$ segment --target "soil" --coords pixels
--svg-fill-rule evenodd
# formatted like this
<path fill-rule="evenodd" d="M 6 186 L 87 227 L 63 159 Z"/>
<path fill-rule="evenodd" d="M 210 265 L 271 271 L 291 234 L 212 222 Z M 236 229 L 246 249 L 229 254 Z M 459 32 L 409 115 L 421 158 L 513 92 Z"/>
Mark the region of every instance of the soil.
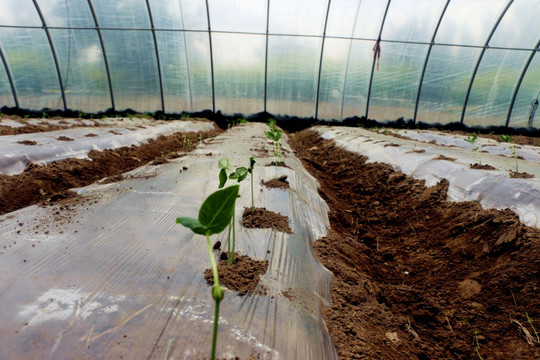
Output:
<path fill-rule="evenodd" d="M 534 175 L 529 173 L 521 172 L 509 171 L 510 177 L 513 178 L 534 178 Z"/>
<path fill-rule="evenodd" d="M 332 285 L 332 305 L 324 310 L 324 317 L 341 359 L 537 359 L 540 354 L 540 344 L 535 339 L 532 346 L 522 334 L 534 334 L 525 314 L 529 315 L 537 330 L 540 326 L 540 299 L 538 295 L 540 274 L 540 231 L 523 225 L 511 210 L 484 210 L 475 202 L 446 202 L 448 184 L 445 180 L 428 189 L 423 183 L 394 170 L 386 164 L 366 163 L 366 158 L 350 153 L 319 137 L 317 133 L 307 130 L 290 136 L 292 146 L 304 165 L 320 184 L 319 192 L 329 205 L 331 229 L 327 236 L 313 243 L 318 259 L 336 275 Z"/>
<path fill-rule="evenodd" d="M 469 168 L 473 169 L 490 170 L 496 170 L 496 168 L 488 164 L 484 164 L 474 163 L 469 165 Z"/>
<path fill-rule="evenodd" d="M 287 180 L 287 175 L 282 175 L 276 179 L 276 178 L 266 181 L 261 181 L 261 185 L 271 188 L 287 189 L 291 189 L 288 181 Z"/>
<path fill-rule="evenodd" d="M 253 259 L 246 255 L 240 255 L 236 253 L 234 259 L 233 263 L 230 267 L 225 259 L 220 261 L 217 265 L 219 280 L 220 284 L 230 290 L 237 291 L 240 296 L 248 294 L 253 294 L 256 290 L 264 292 L 265 291 L 257 288 L 260 276 L 266 273 L 268 266 L 268 260 L 261 261 Z M 210 269 L 206 269 L 204 274 L 205 278 L 210 285 L 214 285 L 212 270 Z"/>
<path fill-rule="evenodd" d="M 521 135 L 512 135 L 512 140 L 515 144 L 524 145 L 536 146 L 540 146 L 540 138 Z M 495 140 L 499 142 L 504 142 L 501 137 L 501 135 L 491 134 L 479 134 L 478 137 L 481 138 L 486 138 Z M 444 130 L 441 132 L 460 135 L 467 136 L 471 134 L 463 131 L 454 131 Z M 440 130 L 435 130 L 438 131 Z"/>
<path fill-rule="evenodd" d="M 274 228 L 278 231 L 284 232 L 290 234 L 292 233 L 292 229 L 290 227 L 288 218 L 282 214 L 271 211 L 264 208 L 254 208 L 253 210 L 250 208 L 245 208 L 243 213 L 242 220 L 243 225 L 247 228 Z"/>
<path fill-rule="evenodd" d="M 449 157 L 443 155 L 439 155 L 438 157 L 433 160 L 441 160 L 454 161 L 457 159 Z"/>
<path fill-rule="evenodd" d="M 30 163 L 23 173 L 14 176 L 0 175 L 0 215 L 40 202 L 46 202 L 52 195 L 64 192 L 72 188 L 85 186 L 105 178 L 109 178 L 107 182 L 120 181 L 123 177 L 119 175 L 155 160 L 158 163 L 174 158 L 182 156 L 179 152 L 184 148 L 184 133 L 176 133 L 168 136 L 162 136 L 147 143 L 139 146 L 122 147 L 114 150 L 96 151 L 89 152 L 89 159 L 70 159 L 54 162 L 45 166 L 40 166 Z M 190 132 L 187 137 L 191 142 L 191 148 L 184 149 L 189 152 L 199 141 L 199 134 L 202 134 L 204 139 L 218 135 L 223 131 L 216 128 L 212 131 L 200 133 Z"/>

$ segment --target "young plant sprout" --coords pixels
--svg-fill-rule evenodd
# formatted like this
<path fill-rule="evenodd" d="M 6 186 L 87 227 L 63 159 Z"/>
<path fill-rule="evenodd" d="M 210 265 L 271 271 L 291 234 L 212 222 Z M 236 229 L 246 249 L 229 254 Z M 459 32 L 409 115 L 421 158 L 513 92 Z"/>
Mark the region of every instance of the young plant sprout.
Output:
<path fill-rule="evenodd" d="M 235 185 L 219 190 L 213 193 L 206 198 L 199 209 L 198 218 L 184 217 L 177 217 L 176 222 L 192 230 L 195 234 L 202 235 L 206 237 L 207 248 L 211 263 L 214 282 L 211 291 L 212 297 L 215 302 L 215 307 L 213 333 L 211 355 L 210 359 L 214 360 L 216 351 L 217 335 L 219 319 L 219 306 L 224 297 L 225 289 L 219 285 L 219 280 L 216 262 L 212 250 L 212 245 L 210 241 L 210 236 L 216 234 L 221 233 L 230 222 L 234 214 L 234 206 L 238 195 L 239 185 Z"/>
<path fill-rule="evenodd" d="M 513 156 L 514 155 L 516 166 L 516 174 L 518 171 L 518 163 L 517 152 L 516 147 L 511 136 L 509 135 L 503 135 L 505 134 L 501 135 L 501 139 L 505 142 L 509 143 L 512 151 Z"/>
<path fill-rule="evenodd" d="M 252 202 L 251 209 L 253 212 L 254 208 L 254 194 L 253 187 L 254 189 L 253 182 L 253 173 L 254 165 L 256 162 L 253 157 L 250 157 L 250 164 L 248 170 L 249 173 L 251 178 L 251 198 Z"/>
<path fill-rule="evenodd" d="M 280 165 L 282 161 L 281 158 L 281 144 L 282 130 L 275 127 L 276 122 L 275 119 L 269 119 L 268 125 L 271 130 L 265 131 L 265 135 L 271 140 L 273 141 L 274 149 L 276 173 L 276 179 L 277 177 L 277 172 L 278 162 Z"/>
<path fill-rule="evenodd" d="M 471 135 L 469 135 L 465 141 L 469 142 L 473 147 L 473 151 L 476 151 L 478 155 L 479 160 L 479 164 L 482 165 L 480 151 L 481 146 L 480 145 L 476 143 L 477 137 L 476 133 Z"/>
<path fill-rule="evenodd" d="M 237 168 L 227 176 L 227 171 L 230 171 L 232 168 L 229 162 L 228 158 L 223 158 L 218 161 L 218 167 L 220 168 L 219 179 L 219 184 L 218 188 L 222 188 L 224 186 L 228 179 L 235 180 L 239 183 L 247 177 L 248 173 L 248 169 L 244 167 Z M 231 266 L 234 260 L 235 246 L 235 225 L 234 216 L 233 216 L 229 225 L 228 235 L 228 239 L 227 244 L 228 244 L 227 255 L 228 265 Z M 232 246 L 231 243 L 231 228 L 232 230 Z M 233 209 L 235 211 L 235 203 Z"/>

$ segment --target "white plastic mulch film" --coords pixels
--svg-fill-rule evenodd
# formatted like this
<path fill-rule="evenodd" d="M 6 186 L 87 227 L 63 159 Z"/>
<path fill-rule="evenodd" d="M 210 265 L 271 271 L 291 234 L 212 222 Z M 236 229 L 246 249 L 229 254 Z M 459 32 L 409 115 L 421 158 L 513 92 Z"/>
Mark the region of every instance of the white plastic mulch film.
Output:
<path fill-rule="evenodd" d="M 264 111 L 280 115 L 342 120 L 352 116 L 366 116 L 381 121 L 403 118 L 430 123 L 462 122 L 468 125 L 508 125 L 514 127 L 538 127 L 537 110 L 540 91 L 540 61 L 537 54 L 540 41 L 540 4 L 535 0 L 296 0 L 116 0 L 3 0 L 0 6 L 0 105 L 29 109 L 70 109 L 90 112 L 131 109 L 142 112 L 194 112 L 206 109 L 227 114 L 252 114 Z"/>
<path fill-rule="evenodd" d="M 82 196 L 75 205 L 33 206 L 0 217 L 2 273 L 0 277 L 0 359 L 70 359 L 74 358 L 177 359 L 209 359 L 214 306 L 209 286 L 204 279 L 204 271 L 210 264 L 204 238 L 175 223 L 176 216 L 195 216 L 205 197 L 216 190 L 218 185 L 218 159 L 228 157 L 234 167 L 249 165 L 249 156 L 255 156 L 254 204 L 288 216 L 293 233 L 289 235 L 272 229 L 246 229 L 241 224 L 242 211 L 252 203 L 249 178 L 242 182 L 235 215 L 237 251 L 258 260 L 269 260 L 269 266 L 254 294 L 242 296 L 227 290 L 221 305 L 217 353 L 218 358 L 305 359 L 337 359 L 337 354 L 322 318 L 321 307 L 329 305 L 331 274 L 316 259 L 312 250 L 312 242 L 325 235 L 328 227 L 327 206 L 317 193 L 317 181 L 309 175 L 292 153 L 285 137 L 283 145 L 284 162 L 291 168 L 278 167 L 277 175 L 288 175 L 291 190 L 269 189 L 258 183 L 276 177 L 276 167 L 271 166 L 273 145 L 264 136 L 265 124 L 239 125 L 217 137 L 207 140 L 191 153 L 160 166 L 146 166 L 125 174 L 126 179 L 115 183 L 94 185 L 76 190 Z M 227 231 L 212 237 L 212 242 L 219 240 L 226 246 Z"/>
<path fill-rule="evenodd" d="M 426 186 L 433 186 L 443 178 L 449 181 L 448 199 L 454 201 L 478 201 L 484 208 L 512 209 L 524 224 L 540 228 L 540 147 L 528 146 L 518 146 L 517 153 L 523 158 L 518 161 L 518 170 L 536 176 L 529 179 L 511 178 L 508 172 L 515 169 L 515 160 L 508 144 L 480 138 L 477 142 L 483 151 L 479 153 L 472 150 L 472 145 L 464 140 L 464 137 L 430 132 L 409 130 L 386 130 L 410 139 L 398 138 L 390 135 L 358 128 L 330 127 L 316 127 L 318 131 L 324 139 L 331 140 L 347 150 L 367 156 L 370 162 L 380 162 L 392 165 L 395 169 L 419 179 L 425 180 Z M 479 163 L 492 165 L 496 170 L 470 169 L 469 164 Z"/>

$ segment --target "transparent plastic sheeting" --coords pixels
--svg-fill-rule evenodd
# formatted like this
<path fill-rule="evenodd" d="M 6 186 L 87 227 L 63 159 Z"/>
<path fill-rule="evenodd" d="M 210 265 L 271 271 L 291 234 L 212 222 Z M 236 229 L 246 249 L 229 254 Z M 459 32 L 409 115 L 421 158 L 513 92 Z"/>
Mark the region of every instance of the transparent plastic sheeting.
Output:
<path fill-rule="evenodd" d="M 108 359 L 122 357 L 128 359 L 201 359 L 209 358 L 214 306 L 203 272 L 210 264 L 204 238 L 175 223 L 176 216 L 197 216 L 199 206 L 218 186 L 218 159 L 227 156 L 234 167 L 249 165 L 249 156 L 255 156 L 254 185 L 255 205 L 287 215 L 294 233 L 290 235 L 271 229 L 246 229 L 241 224 L 241 214 L 251 202 L 249 177 L 241 185 L 235 213 L 237 251 L 256 259 L 270 261 L 268 270 L 261 280 L 258 293 L 241 297 L 232 291 L 226 291 L 221 307 L 217 354 L 219 358 L 237 357 L 244 359 L 256 353 L 263 359 L 337 359 L 335 348 L 322 319 L 321 307 L 330 303 L 331 273 L 317 261 L 312 250 L 312 242 L 326 234 L 328 226 L 327 206 L 317 193 L 318 184 L 303 168 L 284 140 L 284 160 L 290 168 L 278 167 L 278 175 L 287 175 L 291 190 L 263 188 L 259 183 L 276 175 L 275 166 L 264 166 L 272 161 L 273 144 L 264 137 L 265 124 L 247 124 L 234 127 L 229 131 L 200 145 L 197 150 L 163 165 L 142 167 L 126 175 L 127 179 L 112 184 L 97 184 L 76 190 L 82 197 L 81 204 L 67 212 L 59 210 L 63 204 L 46 207 L 32 206 L 0 217 L 1 252 L 0 299 L 0 358 Z M 219 240 L 226 246 L 227 231 L 212 237 L 211 242 Z M 268 155 L 261 157 L 255 149 L 265 149 Z"/>
<path fill-rule="evenodd" d="M 434 142 L 439 145 L 456 147 L 473 151 L 473 145 L 465 140 L 467 136 L 442 134 L 429 131 L 394 130 L 398 135 L 423 142 Z M 486 138 L 478 137 L 476 140 L 476 145 L 480 146 L 480 151 L 509 157 L 513 157 L 512 149 L 510 144 Z M 538 162 L 540 162 L 540 147 L 527 145 L 516 145 L 517 154 L 527 160 Z M 378 132 L 385 131 L 389 131 L 387 130 L 381 130 Z M 483 152 L 480 156 L 484 156 Z"/>
<path fill-rule="evenodd" d="M 527 179 L 510 178 L 507 171 L 515 168 L 515 160 L 510 157 L 504 157 L 487 153 L 482 153 L 482 163 L 491 165 L 499 169 L 494 171 L 470 169 L 469 164 L 478 162 L 478 155 L 473 151 L 457 148 L 439 146 L 385 135 L 359 128 L 348 128 L 316 127 L 318 131 L 324 139 L 334 140 L 336 144 L 348 150 L 368 157 L 370 162 L 381 162 L 391 164 L 395 169 L 419 179 L 425 180 L 426 186 L 433 186 L 443 178 L 449 181 L 448 199 L 454 201 L 477 201 L 485 208 L 494 208 L 498 209 L 509 208 L 515 212 L 524 224 L 540 228 L 540 168 L 535 161 L 519 160 L 519 171 L 535 174 L 535 178 Z M 455 161 L 441 160 L 435 160 L 440 155 L 455 158 Z M 414 151 L 422 149 L 426 152 L 419 153 Z M 392 143 L 401 146 L 387 146 Z"/>
<path fill-rule="evenodd" d="M 0 174 L 11 175 L 22 173 L 30 162 L 41 165 L 45 165 L 52 162 L 72 158 L 87 158 L 88 154 L 93 150 L 101 151 L 107 149 L 113 149 L 125 146 L 139 145 L 162 135 L 169 135 L 176 132 L 192 132 L 209 131 L 214 128 L 214 124 L 210 122 L 196 121 L 146 121 L 137 119 L 125 120 L 125 124 L 119 123 L 117 118 L 116 121 L 107 126 L 95 127 L 80 127 L 48 132 L 0 136 Z M 22 141 L 35 141 L 36 145 L 24 145 Z M 73 140 L 59 140 L 62 136 Z M 106 121 L 99 124 L 107 124 Z"/>

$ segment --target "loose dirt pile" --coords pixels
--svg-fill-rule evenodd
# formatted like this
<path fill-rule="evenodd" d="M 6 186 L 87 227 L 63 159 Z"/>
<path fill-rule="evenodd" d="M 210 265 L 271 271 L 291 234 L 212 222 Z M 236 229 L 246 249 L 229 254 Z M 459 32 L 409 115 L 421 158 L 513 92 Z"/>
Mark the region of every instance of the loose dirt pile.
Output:
<path fill-rule="evenodd" d="M 483 210 L 476 202 L 455 203 L 446 201 L 448 184 L 445 180 L 431 188 L 426 188 L 422 181 L 412 179 L 384 164 L 366 162 L 366 158 L 345 151 L 311 131 L 304 131 L 290 136 L 296 154 L 321 184 L 320 193 L 330 207 L 331 232 L 313 245 L 320 260 L 336 277 L 332 285 L 332 306 L 324 310 L 327 324 L 341 359 L 538 359 L 540 354 L 540 346 L 527 319 L 527 313 L 536 329 L 540 328 L 539 272 L 540 268 L 540 231 L 523 226 L 512 211 Z M 527 331 L 534 339 L 532 345 L 524 335 Z"/>

